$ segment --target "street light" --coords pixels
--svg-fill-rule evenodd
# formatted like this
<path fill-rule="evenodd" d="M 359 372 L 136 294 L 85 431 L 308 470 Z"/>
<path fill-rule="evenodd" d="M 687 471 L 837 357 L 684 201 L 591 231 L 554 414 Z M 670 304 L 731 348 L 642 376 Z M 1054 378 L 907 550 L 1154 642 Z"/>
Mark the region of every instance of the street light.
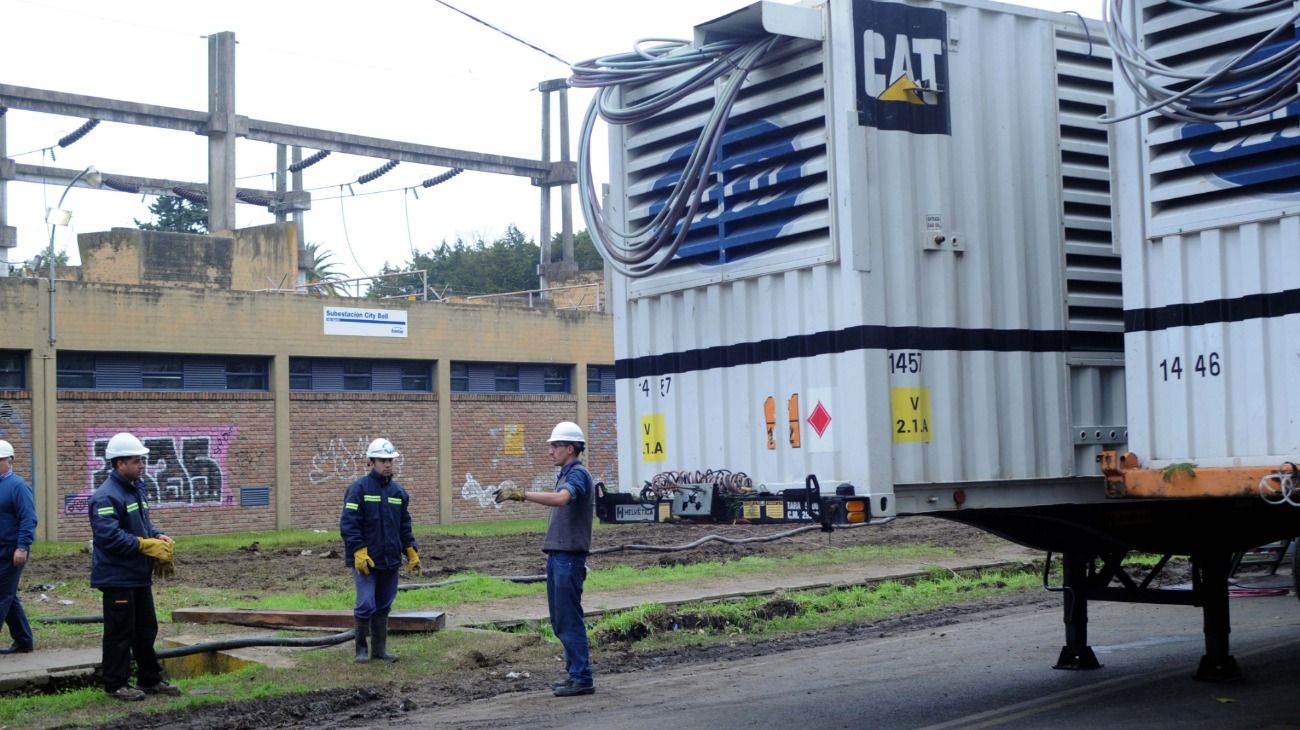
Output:
<path fill-rule="evenodd" d="M 57 227 L 69 225 L 72 213 L 62 208 L 63 203 L 70 189 L 83 179 L 89 186 L 97 188 L 103 185 L 103 176 L 92 164 L 84 169 L 66 185 L 55 207 L 48 210 L 46 220 L 50 225 L 50 233 L 47 254 L 47 262 L 49 290 L 49 343 L 52 347 L 56 340 L 55 333 L 55 257 L 54 244 Z"/>

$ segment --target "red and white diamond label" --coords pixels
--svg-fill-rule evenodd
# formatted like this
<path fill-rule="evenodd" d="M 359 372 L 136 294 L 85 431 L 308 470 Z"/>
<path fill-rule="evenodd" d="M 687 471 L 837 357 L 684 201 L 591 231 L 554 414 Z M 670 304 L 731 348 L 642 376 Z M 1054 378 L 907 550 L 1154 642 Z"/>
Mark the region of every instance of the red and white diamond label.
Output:
<path fill-rule="evenodd" d="M 829 427 L 832 419 L 824 404 L 819 400 L 807 419 L 807 421 L 814 430 L 818 437 L 823 437 L 826 431 Z"/>
<path fill-rule="evenodd" d="M 812 406 L 804 419 L 813 431 L 805 441 L 805 446 L 814 452 L 832 452 L 837 450 L 835 434 L 838 429 L 834 425 L 832 413 L 834 402 L 832 388 L 809 388 L 806 403 Z"/>

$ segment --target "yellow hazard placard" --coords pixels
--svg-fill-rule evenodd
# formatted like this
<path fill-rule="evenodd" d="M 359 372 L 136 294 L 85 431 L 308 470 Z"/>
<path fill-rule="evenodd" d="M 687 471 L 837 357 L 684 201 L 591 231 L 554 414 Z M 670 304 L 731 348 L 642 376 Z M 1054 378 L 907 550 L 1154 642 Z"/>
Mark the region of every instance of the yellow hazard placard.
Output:
<path fill-rule="evenodd" d="M 524 424 L 520 423 L 506 424 L 503 430 L 504 434 L 504 453 L 507 455 L 523 455 L 525 451 L 524 439 L 525 431 Z"/>
<path fill-rule="evenodd" d="M 930 389 L 926 387 L 919 388 L 890 388 L 893 439 L 895 443 L 930 443 L 932 431 L 930 396 Z"/>
<path fill-rule="evenodd" d="M 746 519 L 761 519 L 761 504 L 758 502 L 745 502 L 743 505 L 743 517 Z"/>
<path fill-rule="evenodd" d="M 767 519 L 785 519 L 785 508 L 784 503 L 777 501 L 768 501 L 764 504 Z"/>
<path fill-rule="evenodd" d="M 667 502 L 662 502 L 657 505 L 658 511 L 658 522 L 667 522 L 671 515 L 671 505 Z"/>
<path fill-rule="evenodd" d="M 641 437 L 643 462 L 663 462 L 667 460 L 666 449 L 666 438 L 665 419 L 663 414 L 652 414 L 641 417 Z"/>

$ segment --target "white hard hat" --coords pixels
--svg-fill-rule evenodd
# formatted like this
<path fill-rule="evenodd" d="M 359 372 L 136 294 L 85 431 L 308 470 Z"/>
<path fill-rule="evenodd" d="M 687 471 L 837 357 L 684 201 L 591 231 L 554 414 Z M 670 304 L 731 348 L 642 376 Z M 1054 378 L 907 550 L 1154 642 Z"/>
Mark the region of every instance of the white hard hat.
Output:
<path fill-rule="evenodd" d="M 372 441 L 367 450 L 367 457 L 372 458 L 393 459 L 401 455 L 388 439 L 379 438 Z"/>
<path fill-rule="evenodd" d="M 581 428 L 575 423 L 568 421 L 564 421 L 559 423 L 555 426 L 547 443 L 560 442 L 585 443 L 585 437 Z"/>
<path fill-rule="evenodd" d="M 0 439 L 0 458 L 12 458 L 14 455 L 14 450 L 11 444 L 6 440 Z"/>
<path fill-rule="evenodd" d="M 107 445 L 105 455 L 110 460 L 120 457 L 141 456 L 148 454 L 150 450 L 144 446 L 139 439 L 130 433 L 122 432 L 111 437 Z"/>

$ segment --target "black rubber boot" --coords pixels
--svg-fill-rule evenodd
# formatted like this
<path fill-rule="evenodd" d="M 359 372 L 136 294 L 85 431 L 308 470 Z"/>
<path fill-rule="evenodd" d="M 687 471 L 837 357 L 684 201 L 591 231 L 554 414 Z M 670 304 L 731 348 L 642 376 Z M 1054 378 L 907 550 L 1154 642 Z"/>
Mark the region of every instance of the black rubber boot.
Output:
<path fill-rule="evenodd" d="M 367 641 L 371 630 L 371 620 L 367 619 L 356 619 L 355 628 L 355 663 L 365 663 L 369 661 L 370 657 Z"/>
<path fill-rule="evenodd" d="M 396 662 L 398 657 L 388 653 L 386 649 L 388 628 L 388 615 L 380 616 L 377 615 L 372 618 L 373 644 L 372 659 L 388 662 Z"/>

